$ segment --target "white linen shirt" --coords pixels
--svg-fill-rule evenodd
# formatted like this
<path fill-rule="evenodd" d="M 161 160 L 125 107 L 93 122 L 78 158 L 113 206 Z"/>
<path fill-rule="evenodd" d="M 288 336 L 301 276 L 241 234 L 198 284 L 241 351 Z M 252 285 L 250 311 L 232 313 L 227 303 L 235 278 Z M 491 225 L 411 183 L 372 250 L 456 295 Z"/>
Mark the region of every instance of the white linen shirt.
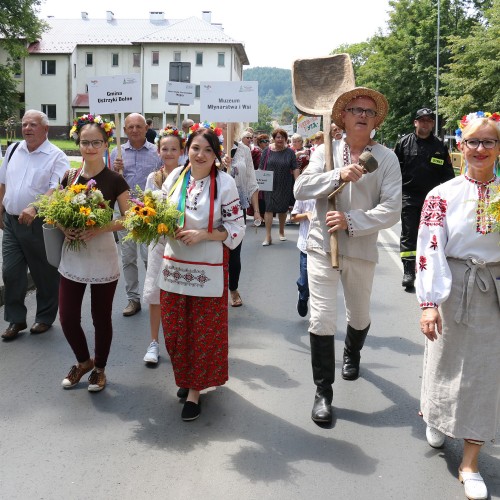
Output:
<path fill-rule="evenodd" d="M 23 139 L 8 162 L 8 158 L 13 144 L 6 150 L 6 157 L 0 169 L 0 184 L 5 184 L 5 192 L 3 204 L 8 214 L 19 215 L 27 206 L 36 201 L 37 196 L 57 187 L 66 172 L 70 167 L 69 161 L 63 151 L 46 140 L 40 147 L 30 153 Z"/>
<path fill-rule="evenodd" d="M 232 160 L 231 165 L 230 174 L 235 180 L 241 203 L 242 209 L 247 209 L 250 205 L 252 194 L 258 190 L 258 185 L 256 179 L 254 167 L 250 148 L 240 142 L 237 147 L 236 152 Z"/>
<path fill-rule="evenodd" d="M 402 185 L 399 161 L 393 151 L 377 143 L 371 147 L 371 153 L 378 162 L 378 168 L 374 172 L 363 175 L 361 179 L 355 183 L 351 182 L 336 196 L 336 210 L 344 212 L 348 226 L 347 231 L 337 231 L 339 254 L 378 263 L 377 239 L 379 230 L 393 226 L 400 218 L 402 199 Z M 308 166 L 295 181 L 294 190 L 295 198 L 299 200 L 316 199 L 316 205 L 311 222 L 307 244 L 307 249 L 318 249 L 325 252 L 330 252 L 330 241 L 326 219 L 328 209 L 328 197 L 340 184 L 340 168 L 344 168 L 343 153 L 345 140 L 332 142 L 334 164 L 335 168 L 331 171 L 325 171 L 324 145 L 319 145 L 312 155 Z"/>

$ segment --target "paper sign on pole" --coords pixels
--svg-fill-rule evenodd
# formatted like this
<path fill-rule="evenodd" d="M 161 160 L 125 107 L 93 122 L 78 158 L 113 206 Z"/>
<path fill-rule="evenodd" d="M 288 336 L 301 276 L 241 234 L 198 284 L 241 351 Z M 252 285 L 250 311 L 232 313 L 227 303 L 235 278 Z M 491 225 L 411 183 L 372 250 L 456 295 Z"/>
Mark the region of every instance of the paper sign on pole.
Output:
<path fill-rule="evenodd" d="M 301 135 L 305 139 L 311 138 L 315 134 L 320 131 L 321 117 L 311 116 L 306 116 L 299 114 L 297 121 L 297 133 Z"/>
<path fill-rule="evenodd" d="M 190 105 L 194 104 L 195 96 L 195 84 L 191 83 L 177 82 L 167 82 L 166 87 L 166 92 L 165 101 L 170 104 Z"/>
<path fill-rule="evenodd" d="M 90 111 L 94 114 L 112 114 L 126 112 L 142 112 L 141 85 L 140 74 L 132 74 L 129 75 L 94 77 L 88 82 L 89 102 Z"/>
<path fill-rule="evenodd" d="M 200 87 L 200 117 L 202 121 L 231 123 L 232 122 L 254 122 L 258 121 L 258 82 L 254 81 L 239 81 L 237 82 L 201 82 Z"/>
<path fill-rule="evenodd" d="M 259 170 L 255 170 L 255 174 L 259 190 L 260 191 L 273 191 L 273 180 L 274 172 L 272 171 L 263 170 L 257 169 Z"/>
<path fill-rule="evenodd" d="M 281 128 L 287 132 L 288 136 L 289 136 L 293 135 L 294 131 L 293 130 L 293 125 L 280 125 L 280 129 Z"/>

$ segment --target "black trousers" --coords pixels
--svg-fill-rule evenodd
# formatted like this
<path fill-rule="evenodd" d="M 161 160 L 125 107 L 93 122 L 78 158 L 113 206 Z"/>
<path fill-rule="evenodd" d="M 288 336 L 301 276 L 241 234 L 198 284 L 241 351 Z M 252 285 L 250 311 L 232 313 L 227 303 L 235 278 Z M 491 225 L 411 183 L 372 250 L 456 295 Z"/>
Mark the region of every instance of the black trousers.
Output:
<path fill-rule="evenodd" d="M 402 260 L 415 260 L 416 254 L 418 230 L 422 205 L 418 206 L 408 205 L 402 207 L 401 220 L 400 256 Z"/>
<path fill-rule="evenodd" d="M 9 323 L 22 323 L 26 321 L 27 311 L 25 300 L 28 284 L 27 273 L 28 267 L 36 287 L 36 296 L 37 308 L 34 321 L 51 325 L 56 319 L 58 308 L 59 274 L 57 269 L 49 264 L 46 257 L 42 226 L 44 222 L 37 217 L 30 226 L 18 223 L 18 217 L 4 212 L 4 230 L 2 244 L 2 253 L 3 257 L 2 270 L 5 289 L 5 296 L 4 319 Z"/>
<path fill-rule="evenodd" d="M 235 291 L 238 289 L 239 279 L 241 271 L 241 254 L 242 242 L 234 249 L 230 250 L 229 259 L 228 269 L 229 279 L 229 291 Z M 244 218 L 244 222 L 246 226 L 246 209 L 243 210 Z"/>

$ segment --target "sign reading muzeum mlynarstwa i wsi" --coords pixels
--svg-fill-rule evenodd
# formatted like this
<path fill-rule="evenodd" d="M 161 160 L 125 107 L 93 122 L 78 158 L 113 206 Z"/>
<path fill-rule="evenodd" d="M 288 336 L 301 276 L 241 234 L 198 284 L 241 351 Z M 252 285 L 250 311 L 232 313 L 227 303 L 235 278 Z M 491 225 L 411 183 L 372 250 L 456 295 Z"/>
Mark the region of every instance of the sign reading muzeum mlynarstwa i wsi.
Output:
<path fill-rule="evenodd" d="M 129 75 L 95 77 L 88 82 L 89 100 L 89 107 L 92 114 L 114 114 L 124 112 L 142 112 L 141 83 L 139 76 L 134 74 Z"/>
<path fill-rule="evenodd" d="M 258 82 L 254 81 L 240 81 L 238 82 L 201 82 L 200 87 L 200 117 L 202 121 L 231 123 L 232 122 L 254 122 L 258 121 Z"/>

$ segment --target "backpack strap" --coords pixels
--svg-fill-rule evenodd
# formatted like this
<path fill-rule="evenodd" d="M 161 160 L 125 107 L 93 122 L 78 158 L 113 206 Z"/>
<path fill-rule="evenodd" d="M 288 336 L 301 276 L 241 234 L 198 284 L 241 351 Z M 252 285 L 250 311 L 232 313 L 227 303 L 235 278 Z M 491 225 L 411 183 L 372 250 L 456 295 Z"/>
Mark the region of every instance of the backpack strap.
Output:
<path fill-rule="evenodd" d="M 8 161 L 9 163 L 13 154 L 17 148 L 19 146 L 20 142 L 16 142 L 10 152 L 8 157 Z"/>

